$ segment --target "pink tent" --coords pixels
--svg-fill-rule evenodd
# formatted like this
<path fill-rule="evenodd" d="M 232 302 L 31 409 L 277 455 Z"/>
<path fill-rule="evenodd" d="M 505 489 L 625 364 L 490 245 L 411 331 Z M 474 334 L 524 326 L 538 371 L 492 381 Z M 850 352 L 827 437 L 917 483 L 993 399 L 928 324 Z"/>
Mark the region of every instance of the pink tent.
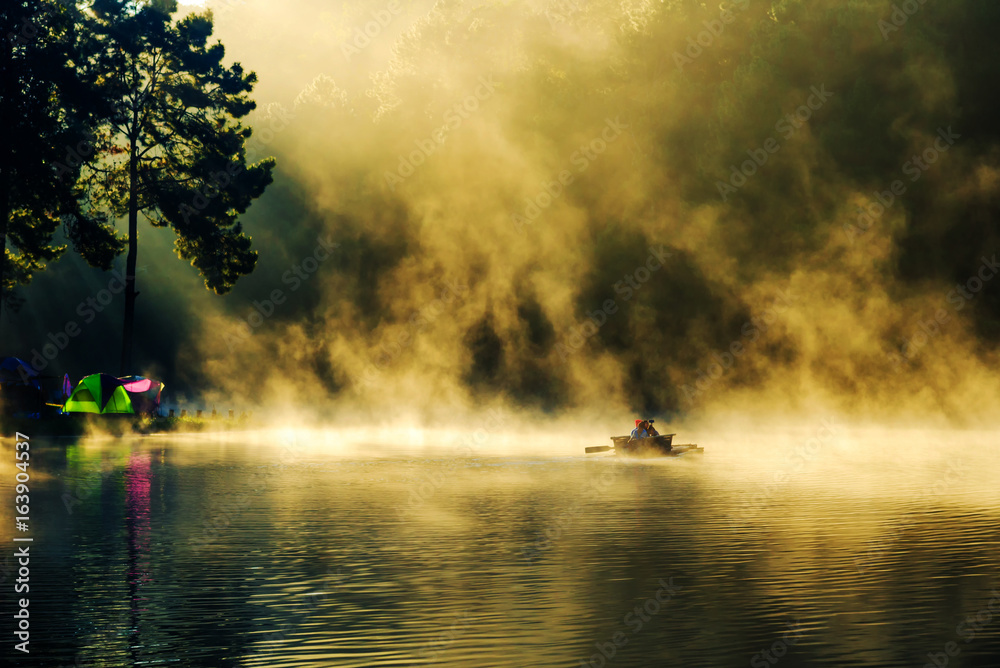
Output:
<path fill-rule="evenodd" d="M 157 413 L 159 409 L 160 397 L 163 386 L 162 382 L 138 376 L 126 376 L 118 379 L 122 384 L 130 399 L 136 413 Z"/>

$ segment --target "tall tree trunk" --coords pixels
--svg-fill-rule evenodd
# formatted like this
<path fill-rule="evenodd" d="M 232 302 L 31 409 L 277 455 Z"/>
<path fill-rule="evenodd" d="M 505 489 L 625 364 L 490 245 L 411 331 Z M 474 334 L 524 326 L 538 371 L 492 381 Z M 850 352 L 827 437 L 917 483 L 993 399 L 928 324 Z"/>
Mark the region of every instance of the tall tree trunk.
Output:
<path fill-rule="evenodd" d="M 138 187 L 138 169 L 137 140 L 133 137 L 130 142 L 129 185 L 129 223 L 128 252 L 126 262 L 125 296 L 121 362 L 120 367 L 120 376 L 132 375 L 132 352 L 134 312 L 137 293 L 135 289 L 135 276 L 137 249 Z"/>

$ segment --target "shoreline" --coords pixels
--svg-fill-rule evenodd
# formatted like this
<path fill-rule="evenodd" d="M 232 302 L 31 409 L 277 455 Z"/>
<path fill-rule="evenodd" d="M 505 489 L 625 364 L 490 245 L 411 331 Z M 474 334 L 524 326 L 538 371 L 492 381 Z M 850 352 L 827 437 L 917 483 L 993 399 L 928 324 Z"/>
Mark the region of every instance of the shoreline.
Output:
<path fill-rule="evenodd" d="M 117 437 L 168 434 L 226 432 L 245 428 L 251 425 L 250 417 L 244 416 L 231 418 L 179 417 L 124 415 L 73 414 L 69 415 L 58 415 L 35 418 L 4 416 L 0 419 L 0 434 L 4 438 L 13 438 L 17 432 L 45 438 L 80 438 L 96 435 Z"/>

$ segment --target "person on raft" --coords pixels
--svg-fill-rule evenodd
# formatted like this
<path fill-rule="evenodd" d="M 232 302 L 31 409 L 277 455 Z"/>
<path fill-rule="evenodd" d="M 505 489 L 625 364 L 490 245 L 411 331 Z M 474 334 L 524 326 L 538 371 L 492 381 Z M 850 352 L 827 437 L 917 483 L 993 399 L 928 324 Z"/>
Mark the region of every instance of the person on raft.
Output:
<path fill-rule="evenodd" d="M 654 419 L 646 420 L 646 427 L 647 433 L 649 437 L 655 437 L 660 435 L 653 426 Z"/>
<path fill-rule="evenodd" d="M 635 428 L 630 435 L 630 440 L 646 438 L 650 435 L 646 429 L 648 425 L 645 420 L 637 419 L 635 421 Z"/>

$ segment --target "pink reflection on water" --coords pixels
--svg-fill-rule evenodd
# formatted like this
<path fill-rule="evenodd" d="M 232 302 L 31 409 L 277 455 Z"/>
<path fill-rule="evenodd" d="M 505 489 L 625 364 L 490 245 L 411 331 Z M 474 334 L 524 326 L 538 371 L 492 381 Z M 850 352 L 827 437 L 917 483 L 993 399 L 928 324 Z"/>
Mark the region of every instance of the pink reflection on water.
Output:
<path fill-rule="evenodd" d="M 133 606 L 139 601 L 138 590 L 139 584 L 150 580 L 147 557 L 149 549 L 150 515 L 151 457 L 149 453 L 134 453 L 130 454 L 124 474 L 126 493 L 126 522 L 128 546 L 128 562 L 127 579 Z"/>

